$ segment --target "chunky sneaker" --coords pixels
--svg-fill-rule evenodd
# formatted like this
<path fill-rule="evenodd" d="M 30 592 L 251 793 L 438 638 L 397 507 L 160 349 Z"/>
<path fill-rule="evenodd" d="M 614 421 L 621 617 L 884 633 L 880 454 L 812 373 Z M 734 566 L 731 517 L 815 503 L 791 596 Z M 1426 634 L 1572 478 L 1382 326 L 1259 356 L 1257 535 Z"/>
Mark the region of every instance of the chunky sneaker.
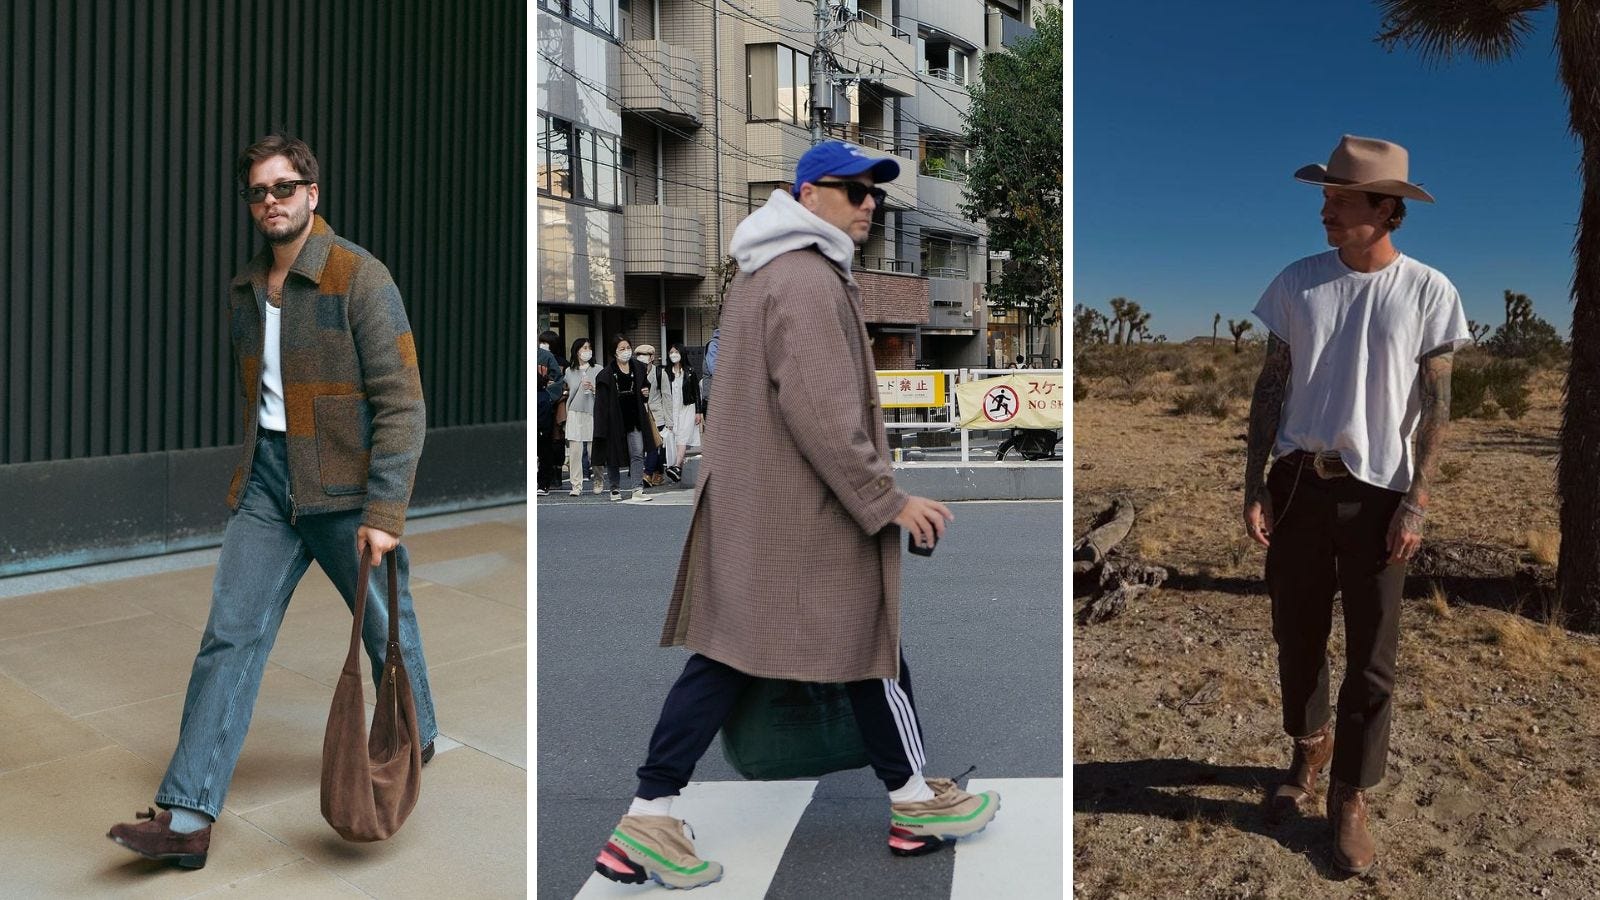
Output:
<path fill-rule="evenodd" d="M 609 497 L 610 501 L 622 501 L 622 495 L 620 490 L 611 490 Z"/>
<path fill-rule="evenodd" d="M 638 502 L 648 502 L 654 499 L 653 495 L 648 494 L 644 485 L 641 485 L 632 492 L 631 499 Z"/>
<path fill-rule="evenodd" d="M 684 834 L 687 824 L 671 816 L 626 815 L 622 818 L 595 861 L 595 870 L 608 879 L 627 884 L 642 884 L 652 879 L 666 888 L 679 889 L 694 888 L 719 881 L 724 873 L 720 863 L 698 859 L 689 837 Z"/>
<path fill-rule="evenodd" d="M 947 841 L 976 834 L 986 828 L 1000 806 L 1000 797 L 994 790 L 974 795 L 961 789 L 951 779 L 931 778 L 926 782 L 936 795 L 932 800 L 892 804 L 889 846 L 892 853 L 898 856 L 916 856 L 936 851 Z"/>
<path fill-rule="evenodd" d="M 593 494 L 597 496 L 603 493 L 604 489 L 603 479 L 597 477 L 593 480 L 592 487 Z"/>
<path fill-rule="evenodd" d="M 136 813 L 136 820 L 150 820 L 113 825 L 107 835 L 113 841 L 148 859 L 171 861 L 181 868 L 199 869 L 204 867 L 209 847 L 210 825 L 188 834 L 173 831 L 170 826 L 172 815 L 167 809 L 157 813 L 152 807 L 145 812 Z"/>
<path fill-rule="evenodd" d="M 675 483 L 681 482 L 682 478 L 681 466 L 673 466 L 665 468 L 665 475 Z"/>
<path fill-rule="evenodd" d="M 569 492 L 569 497 L 580 497 L 582 493 L 581 483 L 573 487 Z"/>

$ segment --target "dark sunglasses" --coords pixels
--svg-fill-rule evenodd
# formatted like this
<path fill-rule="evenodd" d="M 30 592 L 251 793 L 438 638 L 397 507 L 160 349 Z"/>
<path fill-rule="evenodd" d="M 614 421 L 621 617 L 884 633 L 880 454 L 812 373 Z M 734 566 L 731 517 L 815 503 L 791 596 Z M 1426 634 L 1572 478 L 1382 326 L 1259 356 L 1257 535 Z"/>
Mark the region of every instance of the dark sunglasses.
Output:
<path fill-rule="evenodd" d="M 285 181 L 268 186 L 254 186 L 241 189 L 238 193 L 240 197 L 250 204 L 262 203 L 269 192 L 277 199 L 286 200 L 293 196 L 301 185 L 312 185 L 314 181 L 301 179 Z"/>
<path fill-rule="evenodd" d="M 848 200 L 852 206 L 860 206 L 868 196 L 872 196 L 876 207 L 880 207 L 884 204 L 887 194 L 884 189 L 853 181 L 815 181 L 811 183 L 817 186 L 838 188 L 846 190 Z"/>

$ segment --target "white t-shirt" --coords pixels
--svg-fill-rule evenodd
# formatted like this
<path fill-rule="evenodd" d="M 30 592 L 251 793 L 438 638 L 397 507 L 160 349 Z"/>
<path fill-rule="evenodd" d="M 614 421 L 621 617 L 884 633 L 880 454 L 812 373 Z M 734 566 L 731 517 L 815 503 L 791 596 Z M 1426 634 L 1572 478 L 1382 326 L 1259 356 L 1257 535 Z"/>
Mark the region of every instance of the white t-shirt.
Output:
<path fill-rule="evenodd" d="M 1410 441 L 1420 419 L 1419 370 L 1422 357 L 1442 347 L 1458 348 L 1472 341 L 1458 292 L 1443 274 L 1403 254 L 1378 272 L 1364 273 L 1349 269 L 1333 250 L 1296 261 L 1277 275 L 1252 312 L 1291 349 L 1292 371 L 1274 448 L 1278 457 L 1298 449 L 1313 452 L 1337 450 L 1352 474 L 1364 482 L 1402 492 L 1409 490 L 1414 466 Z"/>
<path fill-rule="evenodd" d="M 258 412 L 259 428 L 282 432 L 287 430 L 280 354 L 281 310 L 267 302 L 262 358 L 261 385 Z"/>

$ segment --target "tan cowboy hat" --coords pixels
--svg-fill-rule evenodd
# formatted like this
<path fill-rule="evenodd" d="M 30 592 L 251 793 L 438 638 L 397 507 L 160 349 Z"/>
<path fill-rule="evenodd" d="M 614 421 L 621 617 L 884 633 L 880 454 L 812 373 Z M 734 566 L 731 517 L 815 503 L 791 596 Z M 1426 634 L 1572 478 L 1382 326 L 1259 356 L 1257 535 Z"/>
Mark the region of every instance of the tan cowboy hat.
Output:
<path fill-rule="evenodd" d="M 656 350 L 654 346 L 650 344 L 639 344 L 634 349 L 635 355 L 654 355 Z"/>
<path fill-rule="evenodd" d="M 1395 143 L 1377 139 L 1345 135 L 1330 156 L 1327 166 L 1312 164 L 1302 167 L 1293 174 L 1296 179 L 1306 183 L 1398 196 L 1433 203 L 1435 199 L 1420 187 L 1408 181 L 1408 154 L 1406 149 Z"/>

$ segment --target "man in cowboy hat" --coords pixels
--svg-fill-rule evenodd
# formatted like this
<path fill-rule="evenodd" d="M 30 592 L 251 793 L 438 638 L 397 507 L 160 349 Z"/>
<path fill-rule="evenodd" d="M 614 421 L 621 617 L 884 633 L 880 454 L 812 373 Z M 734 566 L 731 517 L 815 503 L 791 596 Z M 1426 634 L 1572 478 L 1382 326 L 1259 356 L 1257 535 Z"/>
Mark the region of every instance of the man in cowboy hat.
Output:
<path fill-rule="evenodd" d="M 1247 535 L 1267 548 L 1266 573 L 1278 659 L 1284 727 L 1295 743 L 1290 772 L 1268 800 L 1275 814 L 1291 814 L 1314 805 L 1317 775 L 1332 761 L 1327 810 L 1334 834 L 1334 860 L 1344 870 L 1362 874 L 1376 862 L 1376 847 L 1368 828 L 1366 790 L 1377 784 L 1385 772 L 1404 568 L 1419 546 L 1449 414 L 1452 352 L 1471 340 L 1458 294 L 1445 275 L 1397 251 L 1391 238 L 1405 216 L 1405 199 L 1434 202 L 1430 194 L 1408 181 L 1408 153 L 1396 143 L 1346 135 L 1324 165 L 1309 165 L 1294 173 L 1297 180 L 1323 187 L 1322 222 L 1331 251 L 1301 259 L 1281 271 L 1253 310 L 1270 331 L 1267 355 L 1251 404 L 1243 515 Z M 1346 673 L 1335 717 L 1329 709 L 1328 643 L 1334 595 L 1341 596 L 1346 630 Z"/>
<path fill-rule="evenodd" d="M 691 888 L 719 880 L 723 866 L 701 858 L 670 807 L 747 686 L 756 678 L 845 684 L 870 765 L 885 787 L 890 853 L 914 857 L 984 829 L 999 807 L 997 793 L 967 793 L 951 779 L 923 778 L 925 757 L 908 668 L 900 644 L 900 534 L 907 529 L 919 546 L 931 547 L 953 517 L 944 504 L 901 491 L 891 468 L 858 287 L 850 271 L 857 245 L 867 240 L 885 183 L 899 176 L 899 164 L 841 141 L 826 141 L 802 154 L 791 191 L 779 191 L 737 227 L 729 250 L 739 265 L 721 316 L 716 421 L 738 429 L 737 442 L 713 437 L 703 451 L 691 521 L 661 642 L 695 651 L 663 702 L 632 803 L 597 856 L 596 871 L 613 881 Z"/>

